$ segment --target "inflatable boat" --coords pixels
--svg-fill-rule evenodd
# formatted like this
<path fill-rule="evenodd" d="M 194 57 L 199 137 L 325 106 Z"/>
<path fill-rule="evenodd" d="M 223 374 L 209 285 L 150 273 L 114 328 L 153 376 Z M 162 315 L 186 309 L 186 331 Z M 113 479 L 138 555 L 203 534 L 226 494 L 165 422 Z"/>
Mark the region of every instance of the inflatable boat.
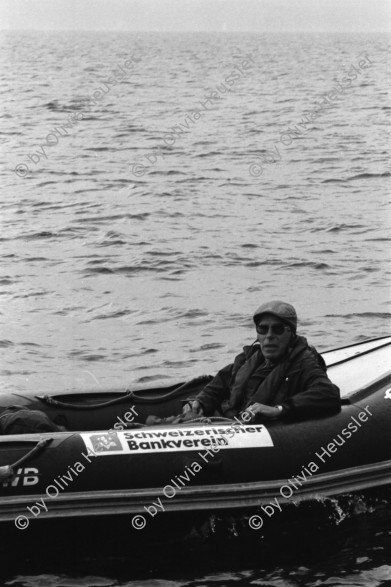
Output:
<path fill-rule="evenodd" d="M 198 392 L 212 377 L 206 376 L 168 387 L 57 393 L 26 396 L 14 393 L 0 395 L 0 412 L 13 405 L 45 412 L 51 420 L 66 425 L 67 432 L 0 436 L 0 521 L 12 521 L 20 529 L 26 528 L 30 522 L 56 518 L 120 515 L 130 514 L 134 530 L 142 529 L 148 521 L 164 512 L 213 511 L 278 512 L 286 505 L 380 488 L 391 495 L 391 337 L 382 337 L 323 353 L 330 379 L 341 388 L 342 410 L 336 415 L 292 423 L 272 422 L 265 424 L 250 424 L 240 417 L 232 421 L 207 417 L 181 424 L 149 426 L 145 424 L 148 415 L 168 416 L 180 413 L 184 401 Z"/>

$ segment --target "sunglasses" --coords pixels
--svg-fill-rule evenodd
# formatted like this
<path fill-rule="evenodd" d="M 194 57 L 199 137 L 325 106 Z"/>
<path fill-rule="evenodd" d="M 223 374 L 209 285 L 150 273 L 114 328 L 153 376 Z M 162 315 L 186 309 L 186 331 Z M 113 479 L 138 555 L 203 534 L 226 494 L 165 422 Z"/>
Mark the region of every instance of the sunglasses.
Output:
<path fill-rule="evenodd" d="M 290 331 L 290 328 L 282 323 L 277 323 L 279 324 L 273 324 L 269 325 L 265 324 L 257 324 L 256 327 L 257 332 L 262 335 L 266 335 L 269 331 L 270 330 L 272 334 L 277 335 L 282 335 L 285 331 L 286 329 Z"/>

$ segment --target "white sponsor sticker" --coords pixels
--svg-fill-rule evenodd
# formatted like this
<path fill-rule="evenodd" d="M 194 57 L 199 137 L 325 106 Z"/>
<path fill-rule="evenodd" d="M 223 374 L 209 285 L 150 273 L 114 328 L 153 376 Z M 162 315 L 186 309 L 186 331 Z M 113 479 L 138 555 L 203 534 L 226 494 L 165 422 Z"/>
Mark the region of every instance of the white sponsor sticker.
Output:
<path fill-rule="evenodd" d="M 274 447 L 273 442 L 268 430 L 262 425 L 243 425 L 234 424 L 227 426 L 214 426 L 155 429 L 151 428 L 116 432 L 80 433 L 87 448 L 97 456 L 154 453 L 188 451 L 202 451 L 216 447 L 220 449 L 240 449 Z"/>

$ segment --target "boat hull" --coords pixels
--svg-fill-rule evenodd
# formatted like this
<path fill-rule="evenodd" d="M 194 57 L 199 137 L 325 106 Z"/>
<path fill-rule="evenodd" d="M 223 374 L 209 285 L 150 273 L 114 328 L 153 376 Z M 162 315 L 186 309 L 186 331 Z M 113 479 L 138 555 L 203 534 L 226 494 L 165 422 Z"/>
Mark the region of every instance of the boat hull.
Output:
<path fill-rule="evenodd" d="M 141 422 L 151 410 L 161 415 L 180 407 L 184 396 L 199 389 L 206 382 L 197 380 L 177 393 L 146 390 L 133 397 L 106 407 L 83 410 L 55 405 L 48 407 L 47 412 L 73 418 L 73 426 L 77 427 L 78 417 L 85 422 L 87 414 L 91 420 L 96 412 L 105 418 L 106 430 L 86 429 L 62 433 L 17 435 L 0 437 L 0 469 L 3 473 L 0 503 L 0 521 L 12 521 L 19 517 L 40 520 L 55 518 L 118 515 L 128 514 L 155 517 L 159 512 L 220 511 L 248 511 L 261 506 L 278 508 L 289 505 L 381 488 L 385 492 L 391 491 L 391 373 L 380 373 L 365 386 L 358 385 L 344 402 L 339 414 L 317 419 L 290 423 L 273 422 L 266 425 L 250 425 L 238 419 L 234 422 L 208 421 L 172 426 L 139 427 L 121 430 L 112 426 L 119 417 L 126 427 L 126 414 L 142 413 Z M 14 475 L 7 478 L 6 467 L 23 459 L 40 442 L 41 450 L 14 468 Z M 339 357 L 347 369 L 352 369 L 359 358 L 355 348 L 346 364 L 346 349 Z M 376 365 L 383 362 L 384 345 L 375 344 L 373 351 Z M 34 397 L 29 405 L 42 408 L 42 402 Z"/>

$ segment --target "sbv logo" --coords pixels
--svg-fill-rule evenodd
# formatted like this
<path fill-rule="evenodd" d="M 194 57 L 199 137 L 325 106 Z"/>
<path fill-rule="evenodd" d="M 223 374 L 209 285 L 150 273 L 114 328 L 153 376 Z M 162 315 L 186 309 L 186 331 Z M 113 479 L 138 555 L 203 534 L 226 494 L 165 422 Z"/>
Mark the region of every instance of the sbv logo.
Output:
<path fill-rule="evenodd" d="M 39 470 L 36 468 L 18 468 L 14 477 L 2 483 L 3 487 L 9 487 L 7 486 L 15 487 L 19 485 L 30 486 L 38 484 L 39 480 Z M 20 483 L 21 479 L 23 481 Z"/>

